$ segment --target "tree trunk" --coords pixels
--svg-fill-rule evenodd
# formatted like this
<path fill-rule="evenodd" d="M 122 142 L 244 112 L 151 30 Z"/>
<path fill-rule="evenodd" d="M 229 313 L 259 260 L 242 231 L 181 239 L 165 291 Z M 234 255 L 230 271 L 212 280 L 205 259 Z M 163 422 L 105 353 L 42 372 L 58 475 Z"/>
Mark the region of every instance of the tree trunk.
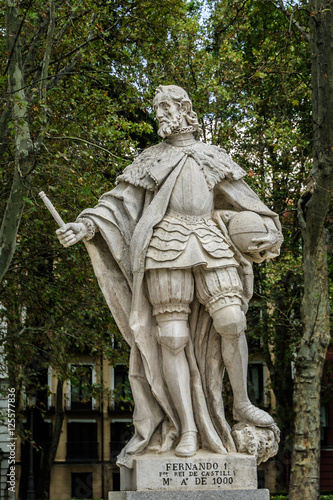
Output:
<path fill-rule="evenodd" d="M 30 136 L 30 131 L 28 119 L 27 104 L 24 88 L 24 80 L 20 38 L 21 16 L 17 1 L 7 0 L 6 13 L 7 48 L 9 60 L 8 65 L 9 85 L 8 89 L 12 103 L 10 107 L 11 111 L 11 118 L 15 134 L 15 163 L 12 187 L 7 203 L 0 230 L 0 282 L 7 271 L 15 251 L 17 234 L 24 206 L 24 200 L 28 193 L 30 188 L 30 177 L 33 149 L 33 145 Z M 7 129 L 7 124 L 3 122 L 2 127 L 3 131 Z"/>
<path fill-rule="evenodd" d="M 299 216 L 304 242 L 303 254 L 304 266 L 304 294 L 302 306 L 303 335 L 297 357 L 294 396 L 295 429 L 289 499 L 315 500 L 319 498 L 320 480 L 320 401 L 321 379 L 326 353 L 330 338 L 328 283 L 327 268 L 327 245 L 325 227 L 333 183 L 333 21 L 331 0 L 310 0 L 310 31 L 312 62 L 312 99 L 313 121 L 313 166 L 306 190 L 299 203 Z"/>
<path fill-rule="evenodd" d="M 309 243 L 309 237 L 304 240 L 304 295 L 302 309 L 304 332 L 300 348 L 297 355 L 294 396 L 295 434 L 292 455 L 292 466 L 290 484 L 290 499 L 295 500 L 299 499 L 312 500 L 319 498 L 320 433 L 320 396 L 322 371 L 329 340 L 329 309 L 327 289 L 326 249 L 324 233 L 316 245 L 316 251 L 311 251 Z"/>

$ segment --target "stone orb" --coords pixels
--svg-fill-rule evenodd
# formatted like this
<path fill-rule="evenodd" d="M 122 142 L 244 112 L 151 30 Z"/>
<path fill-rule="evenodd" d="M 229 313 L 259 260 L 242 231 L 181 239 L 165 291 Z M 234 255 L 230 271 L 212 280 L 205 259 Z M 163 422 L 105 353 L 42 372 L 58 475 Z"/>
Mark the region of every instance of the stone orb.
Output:
<path fill-rule="evenodd" d="M 258 246 L 260 242 L 253 243 L 251 240 L 265 238 L 268 232 L 263 220 L 261 216 L 254 212 L 248 211 L 242 211 L 233 216 L 229 223 L 228 230 L 231 240 L 242 253 L 249 253 L 249 248 L 253 246 Z"/>

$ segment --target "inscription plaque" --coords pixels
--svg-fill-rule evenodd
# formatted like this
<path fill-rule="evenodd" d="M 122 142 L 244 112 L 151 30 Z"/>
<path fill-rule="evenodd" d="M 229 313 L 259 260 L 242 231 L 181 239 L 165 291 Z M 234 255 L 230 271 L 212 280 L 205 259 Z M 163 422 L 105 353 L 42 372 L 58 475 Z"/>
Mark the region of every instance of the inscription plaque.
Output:
<path fill-rule="evenodd" d="M 189 459 L 176 457 L 175 455 L 163 455 L 159 456 L 147 454 L 134 459 L 134 470 L 121 468 L 121 490 L 125 491 L 170 490 L 228 490 L 245 488 L 252 489 L 257 489 L 256 464 L 255 457 L 240 454 L 216 455 L 199 451 L 196 456 Z"/>
<path fill-rule="evenodd" d="M 213 486 L 222 487 L 222 485 L 233 485 L 235 478 L 235 472 L 234 468 L 231 468 L 227 461 L 222 464 L 215 462 L 201 462 L 197 463 L 187 462 L 167 462 L 163 468 L 165 470 L 159 471 L 159 476 L 162 480 L 161 486 L 169 486 L 173 483 L 176 483 L 176 489 L 187 486 L 191 486 L 191 490 L 195 486 Z"/>

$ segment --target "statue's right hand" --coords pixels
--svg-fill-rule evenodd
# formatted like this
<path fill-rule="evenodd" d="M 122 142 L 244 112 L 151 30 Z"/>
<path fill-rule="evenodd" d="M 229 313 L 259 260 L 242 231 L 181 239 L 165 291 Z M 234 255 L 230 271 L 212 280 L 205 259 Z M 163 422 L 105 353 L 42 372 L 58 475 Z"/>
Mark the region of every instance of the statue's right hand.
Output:
<path fill-rule="evenodd" d="M 60 242 L 64 247 L 68 247 L 73 245 L 85 237 L 88 233 L 86 225 L 81 222 L 76 223 L 69 223 L 64 226 L 56 231 L 56 233 Z"/>

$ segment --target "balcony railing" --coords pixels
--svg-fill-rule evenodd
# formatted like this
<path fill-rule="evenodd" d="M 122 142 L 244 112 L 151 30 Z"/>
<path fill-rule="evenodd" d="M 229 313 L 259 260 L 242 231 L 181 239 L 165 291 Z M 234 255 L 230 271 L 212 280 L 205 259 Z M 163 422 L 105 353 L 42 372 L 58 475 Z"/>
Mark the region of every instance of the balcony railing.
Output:
<path fill-rule="evenodd" d="M 98 449 L 99 443 L 95 441 L 68 441 L 67 444 L 67 450 L 66 461 L 83 461 L 98 460 Z"/>

